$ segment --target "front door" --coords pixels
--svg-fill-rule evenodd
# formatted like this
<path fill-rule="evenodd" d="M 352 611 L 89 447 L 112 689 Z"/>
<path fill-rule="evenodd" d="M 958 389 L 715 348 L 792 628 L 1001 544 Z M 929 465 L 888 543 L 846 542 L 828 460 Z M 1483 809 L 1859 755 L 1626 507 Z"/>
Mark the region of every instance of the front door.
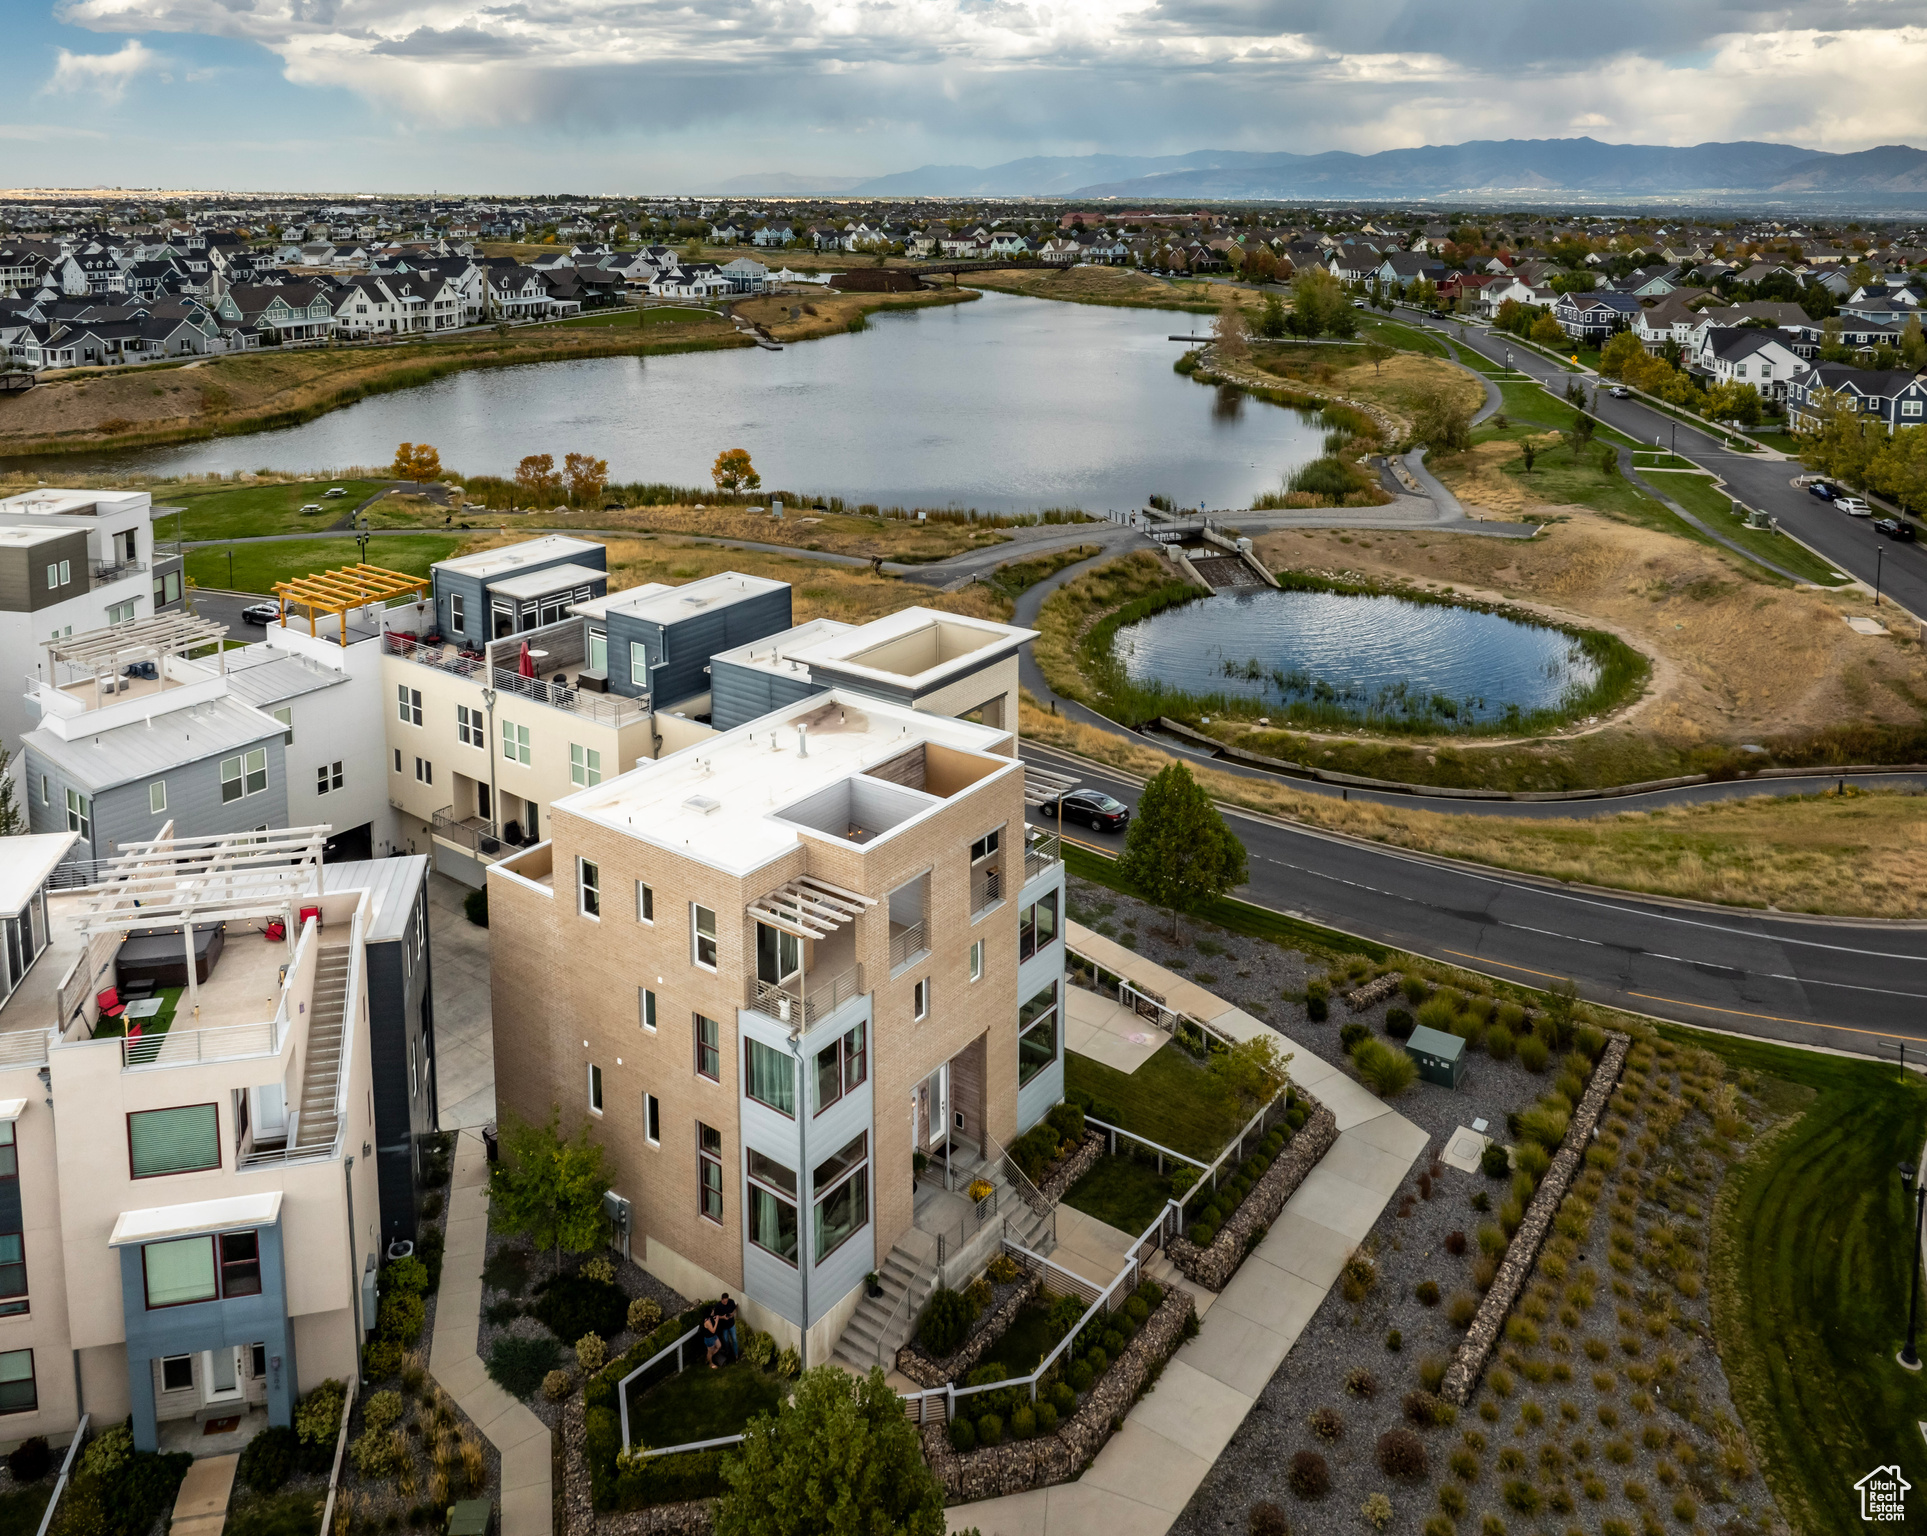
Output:
<path fill-rule="evenodd" d="M 235 1346 L 202 1352 L 201 1396 L 204 1406 L 242 1403 L 244 1399 L 243 1347 Z"/>

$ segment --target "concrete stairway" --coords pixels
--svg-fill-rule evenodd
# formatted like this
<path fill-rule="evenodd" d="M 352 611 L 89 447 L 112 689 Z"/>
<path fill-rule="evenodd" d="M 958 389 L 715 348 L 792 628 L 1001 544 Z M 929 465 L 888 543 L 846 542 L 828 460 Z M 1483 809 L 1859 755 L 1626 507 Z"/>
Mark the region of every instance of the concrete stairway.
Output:
<path fill-rule="evenodd" d="M 896 1351 L 907 1341 L 917 1317 L 935 1286 L 934 1242 L 913 1228 L 891 1251 L 877 1274 L 883 1295 L 863 1298 L 834 1350 L 835 1359 L 863 1374 L 877 1364 L 894 1371 Z"/>
<path fill-rule="evenodd" d="M 325 945 L 319 955 L 311 1005 L 307 1047 L 294 1139 L 289 1151 L 292 1156 L 325 1153 L 333 1146 L 338 1128 L 338 1091 L 343 1049 L 347 982 L 349 969 L 349 944 Z"/>

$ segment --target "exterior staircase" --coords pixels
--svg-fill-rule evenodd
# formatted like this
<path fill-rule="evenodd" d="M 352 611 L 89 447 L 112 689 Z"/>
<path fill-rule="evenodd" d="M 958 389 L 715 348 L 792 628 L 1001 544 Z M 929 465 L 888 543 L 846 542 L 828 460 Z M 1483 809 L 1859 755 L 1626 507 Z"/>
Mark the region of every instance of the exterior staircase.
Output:
<path fill-rule="evenodd" d="M 338 1093 L 343 1051 L 350 945 L 342 943 L 324 946 L 319 953 L 310 1010 L 307 1046 L 294 1138 L 288 1150 L 291 1157 L 324 1154 L 333 1148 L 339 1126 Z"/>

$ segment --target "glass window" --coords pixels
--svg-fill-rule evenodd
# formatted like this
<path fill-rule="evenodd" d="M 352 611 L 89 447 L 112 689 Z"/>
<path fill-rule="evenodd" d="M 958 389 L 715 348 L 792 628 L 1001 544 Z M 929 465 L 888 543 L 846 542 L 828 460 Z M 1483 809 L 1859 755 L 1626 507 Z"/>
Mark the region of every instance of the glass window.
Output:
<path fill-rule="evenodd" d="M 155 781 L 149 785 L 150 814 L 158 815 L 164 813 L 167 807 L 166 786 L 165 781 Z"/>
<path fill-rule="evenodd" d="M 294 744 L 294 732 L 292 724 L 292 707 L 279 707 L 272 711 L 273 717 L 284 726 L 284 746 L 290 746 Z"/>
<path fill-rule="evenodd" d="M 588 650 L 588 667 L 591 672 L 606 676 L 607 670 L 607 642 L 606 631 L 591 629 L 589 633 Z"/>
<path fill-rule="evenodd" d="M 245 759 L 245 794 L 252 795 L 263 792 L 268 788 L 265 747 L 247 752 Z"/>
<path fill-rule="evenodd" d="M 192 1106 L 131 1113 L 127 1116 L 132 1177 L 141 1178 L 220 1168 L 218 1112 L 214 1104 Z"/>
<path fill-rule="evenodd" d="M 67 828 L 80 833 L 83 839 L 91 840 L 91 798 L 72 789 L 67 789 L 65 793 Z M 223 801 L 231 798 L 223 784 Z"/>
<path fill-rule="evenodd" d="M 221 1234 L 218 1240 L 221 1265 L 221 1289 L 223 1297 L 236 1297 L 260 1294 L 262 1288 L 258 1233 L 254 1230 Z"/>
<path fill-rule="evenodd" d="M 984 941 L 980 939 L 971 945 L 969 953 L 969 980 L 974 982 L 982 978 L 984 970 Z"/>
<path fill-rule="evenodd" d="M 788 1263 L 795 1265 L 797 1254 L 798 1221 L 795 1202 L 796 1176 L 792 1170 L 757 1152 L 748 1153 L 749 1186 L 747 1198 L 751 1241 Z"/>
<path fill-rule="evenodd" d="M 859 1023 L 839 1039 L 818 1051 L 816 1058 L 814 1111 L 819 1113 L 863 1082 L 867 1073 L 866 1044 L 866 1025 Z"/>
<path fill-rule="evenodd" d="M 695 963 L 713 970 L 718 962 L 716 915 L 712 909 L 692 903 L 693 955 Z"/>
<path fill-rule="evenodd" d="M 602 780 L 600 751 L 596 749 L 587 748 L 579 744 L 571 743 L 570 748 L 571 782 L 578 787 L 592 787 L 598 785 Z"/>
<path fill-rule="evenodd" d="M 0 1353 L 0 1413 L 31 1412 L 37 1410 L 37 1399 L 32 1349 Z"/>
<path fill-rule="evenodd" d="M 913 1020 L 920 1021 L 928 1016 L 930 1002 L 930 978 L 919 979 L 913 988 Z"/>
<path fill-rule="evenodd" d="M 867 1223 L 867 1132 L 858 1136 L 816 1168 L 813 1177 L 815 1208 L 813 1261 L 820 1264 L 825 1257 Z"/>
<path fill-rule="evenodd" d="M 152 1243 L 143 1246 L 143 1264 L 145 1276 L 146 1306 L 151 1309 L 215 1299 L 218 1293 L 214 1243 L 210 1237 L 198 1237 Z"/>
<path fill-rule="evenodd" d="M 659 1145 L 661 1137 L 660 1102 L 655 1095 L 644 1093 L 645 1131 L 646 1138 L 651 1145 Z"/>
<path fill-rule="evenodd" d="M 653 989 L 639 987 L 639 1016 L 641 1028 L 654 1033 L 657 1027 L 657 999 Z"/>
<path fill-rule="evenodd" d="M 793 1117 L 795 1104 L 795 1078 L 792 1059 L 787 1052 L 750 1037 L 746 1042 L 745 1061 L 746 1093 L 749 1098 L 788 1117 Z"/>
<path fill-rule="evenodd" d="M 801 940 L 796 936 L 764 923 L 757 923 L 757 980 L 772 985 L 781 985 L 802 970 Z"/>
<path fill-rule="evenodd" d="M 720 1223 L 723 1216 L 723 1173 L 721 1160 L 722 1138 L 719 1131 L 698 1122 L 700 1194 L 700 1211 L 705 1218 Z"/>
<path fill-rule="evenodd" d="M 465 600 L 462 594 L 452 594 L 450 598 L 450 629 L 457 633 L 465 633 Z"/>
<path fill-rule="evenodd" d="M 485 749 L 485 716 L 483 711 L 463 705 L 457 705 L 458 739 L 463 744 Z"/>
<path fill-rule="evenodd" d="M 1022 909 L 1020 916 L 1020 961 L 1027 959 L 1053 942 L 1057 931 L 1057 911 L 1058 893 L 1053 889 L 1036 902 Z"/>
<path fill-rule="evenodd" d="M 403 684 L 397 686 L 397 710 L 398 718 L 401 723 L 417 726 L 422 725 L 422 708 L 420 691 Z"/>
<path fill-rule="evenodd" d="M 600 1067 L 591 1063 L 588 1067 L 588 1084 L 589 1108 L 599 1115 L 603 1109 L 603 1092 L 602 1073 Z"/>
<path fill-rule="evenodd" d="M 1019 1085 L 1026 1084 L 1041 1070 L 1057 1059 L 1057 984 L 1053 982 L 1021 1005 L 1019 1013 Z"/>
<path fill-rule="evenodd" d="M 583 915 L 600 918 L 599 866 L 596 862 L 578 858 L 580 909 Z"/>
<path fill-rule="evenodd" d="M 1000 842 L 1000 829 L 993 831 L 978 839 L 972 844 L 970 857 L 973 864 L 990 857 L 997 852 Z"/>
<path fill-rule="evenodd" d="M 696 1069 L 699 1075 L 714 1081 L 720 1081 L 720 1027 L 717 1021 L 698 1014 L 694 1016 L 694 1024 L 696 1055 Z"/>
<path fill-rule="evenodd" d="M 343 762 L 338 760 L 330 764 L 318 764 L 316 771 L 317 775 L 316 790 L 317 795 L 324 795 L 342 788 L 344 780 Z"/>
<path fill-rule="evenodd" d="M 641 642 L 631 641 L 630 646 L 630 678 L 633 686 L 640 690 L 647 691 L 650 686 L 650 678 L 646 646 Z"/>
<path fill-rule="evenodd" d="M 161 1362 L 162 1392 L 170 1392 L 191 1390 L 193 1383 L 192 1355 L 180 1355 L 163 1358 Z"/>
<path fill-rule="evenodd" d="M 636 881 L 636 902 L 637 918 L 639 922 L 653 924 L 654 914 L 653 889 L 642 881 Z"/>
<path fill-rule="evenodd" d="M 528 728 L 504 721 L 502 725 L 503 757 L 526 766 L 531 763 L 530 738 Z"/>

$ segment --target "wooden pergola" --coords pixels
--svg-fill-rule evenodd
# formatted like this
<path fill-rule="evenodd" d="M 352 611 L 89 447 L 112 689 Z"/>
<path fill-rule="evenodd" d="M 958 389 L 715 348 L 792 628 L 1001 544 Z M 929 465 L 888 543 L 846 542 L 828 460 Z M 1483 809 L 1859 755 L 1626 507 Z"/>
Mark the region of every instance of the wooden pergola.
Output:
<path fill-rule="evenodd" d="M 336 615 L 340 626 L 340 643 L 346 647 L 346 610 L 411 594 L 420 602 L 429 587 L 429 579 L 363 563 L 274 584 L 273 590 L 282 607 L 281 627 L 287 627 L 288 609 L 292 606 L 307 607 L 311 636 L 317 634 L 317 615 Z"/>

